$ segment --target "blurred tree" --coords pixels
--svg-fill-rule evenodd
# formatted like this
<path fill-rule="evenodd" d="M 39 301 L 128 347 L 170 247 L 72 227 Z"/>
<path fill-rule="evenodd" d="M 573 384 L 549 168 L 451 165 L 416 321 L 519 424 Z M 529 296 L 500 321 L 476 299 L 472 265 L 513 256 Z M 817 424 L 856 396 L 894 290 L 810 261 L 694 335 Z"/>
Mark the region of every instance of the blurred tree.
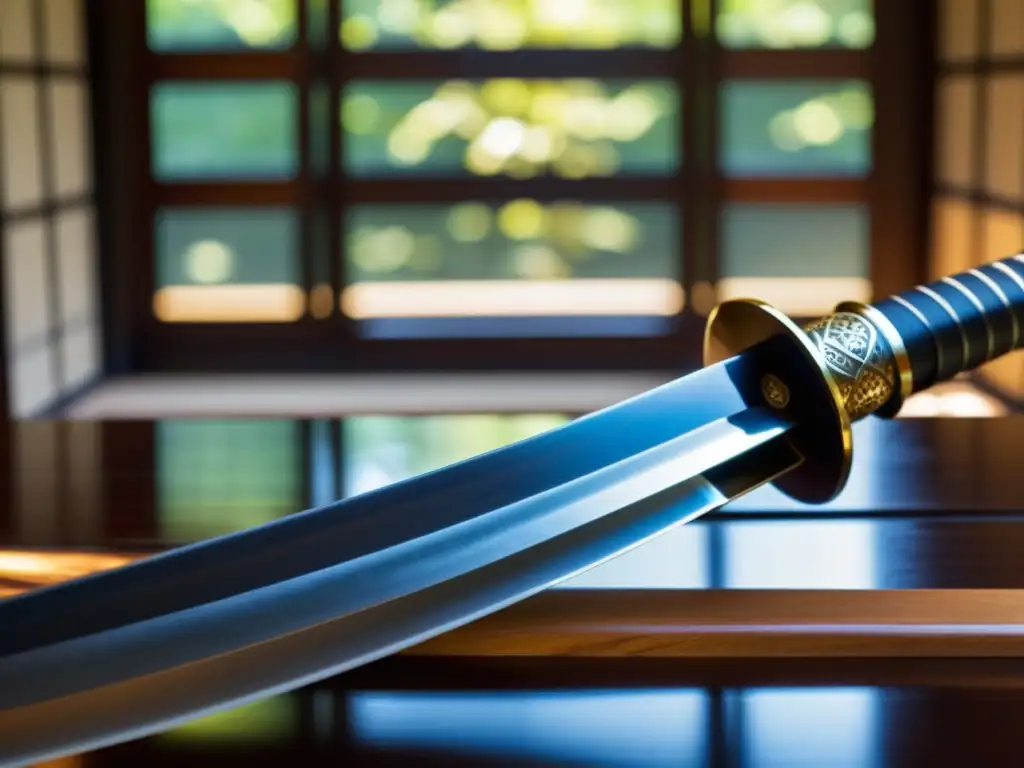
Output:
<path fill-rule="evenodd" d="M 294 41 L 296 32 L 296 0 L 147 0 L 147 23 L 150 45 L 154 50 L 257 48 L 286 47 Z"/>

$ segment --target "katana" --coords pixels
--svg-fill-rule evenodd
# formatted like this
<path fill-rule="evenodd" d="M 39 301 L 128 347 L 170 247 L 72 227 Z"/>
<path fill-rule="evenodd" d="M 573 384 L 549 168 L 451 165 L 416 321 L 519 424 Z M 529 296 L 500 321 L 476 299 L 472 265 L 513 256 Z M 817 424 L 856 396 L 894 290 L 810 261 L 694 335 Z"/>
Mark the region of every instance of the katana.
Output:
<path fill-rule="evenodd" d="M 907 397 L 1019 348 L 1024 320 L 1024 253 L 925 285 L 872 305 L 844 302 L 832 314 L 801 327 L 775 308 L 753 299 L 720 303 L 706 325 L 703 369 L 552 431 L 418 477 L 247 531 L 174 550 L 125 567 L 0 601 L 0 766 L 38 762 L 153 734 L 190 719 L 299 687 L 401 650 L 540 592 L 769 482 L 799 502 L 824 503 L 843 490 L 854 450 L 850 424 L 871 414 L 893 418 Z"/>

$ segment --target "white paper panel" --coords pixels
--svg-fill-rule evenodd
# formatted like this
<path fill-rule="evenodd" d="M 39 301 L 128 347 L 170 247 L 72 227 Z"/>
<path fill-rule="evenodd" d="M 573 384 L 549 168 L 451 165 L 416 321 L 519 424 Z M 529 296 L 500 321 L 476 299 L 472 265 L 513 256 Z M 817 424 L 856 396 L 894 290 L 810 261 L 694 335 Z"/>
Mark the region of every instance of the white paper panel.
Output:
<path fill-rule="evenodd" d="M 987 103 L 986 177 L 985 186 L 989 193 L 1016 201 L 1024 200 L 1024 126 L 1024 75 L 995 75 L 988 84 Z"/>
<path fill-rule="evenodd" d="M 48 91 L 53 127 L 51 135 L 55 194 L 64 197 L 85 194 L 91 185 L 88 148 L 89 138 L 89 114 L 86 89 L 78 79 L 67 77 L 53 79 Z"/>
<path fill-rule="evenodd" d="M 974 77 L 960 76 L 940 81 L 937 87 L 936 100 L 937 125 L 936 130 L 936 175 L 939 182 L 966 188 L 974 186 L 973 160 L 975 143 L 974 104 L 977 84 Z"/>
<path fill-rule="evenodd" d="M 997 57 L 1024 53 L 1024 0 L 992 0 L 991 14 L 990 45 L 992 55 Z"/>
<path fill-rule="evenodd" d="M 83 63 L 85 58 L 84 51 L 85 28 L 83 12 L 83 0 L 43 0 L 44 15 L 46 35 L 46 56 L 53 63 L 76 65 Z"/>
<path fill-rule="evenodd" d="M 27 221 L 8 224 L 5 232 L 4 253 L 5 295 L 8 349 L 16 348 L 24 343 L 38 340 L 49 331 L 49 309 L 51 300 L 48 294 L 48 274 L 45 250 L 46 246 L 44 222 L 38 218 Z"/>
<path fill-rule="evenodd" d="M 0 61 L 13 62 L 32 61 L 35 57 L 35 50 L 32 17 L 32 0 L 0 0 Z"/>
<path fill-rule="evenodd" d="M 30 418 L 36 416 L 58 396 L 58 391 L 54 376 L 50 346 L 41 346 L 8 356 L 8 362 L 10 374 L 10 393 L 12 417 L 17 418 Z"/>
<path fill-rule="evenodd" d="M 98 327 L 93 322 L 68 329 L 63 338 L 61 348 L 64 384 L 63 388 L 66 393 L 80 386 L 99 372 L 99 357 L 100 343 Z"/>
<path fill-rule="evenodd" d="M 989 210 L 983 214 L 983 229 L 985 241 L 985 247 L 983 255 L 983 262 L 989 262 L 1009 257 L 1024 251 L 1024 215 L 1000 210 Z"/>
<path fill-rule="evenodd" d="M 92 320 L 96 318 L 98 291 L 96 270 L 93 214 L 91 208 L 65 210 L 57 216 L 56 223 L 58 277 L 61 294 L 61 322 Z"/>
<path fill-rule="evenodd" d="M 939 58 L 947 60 L 959 60 L 970 59 L 976 57 L 980 0 L 940 0 L 939 11 Z M 888 0 L 891 2 L 900 0 Z"/>
<path fill-rule="evenodd" d="M 961 272 L 976 264 L 980 256 L 980 249 L 977 243 L 972 242 L 972 230 L 975 213 L 971 204 L 958 199 L 948 198 L 939 198 L 933 201 L 932 212 L 932 251 L 929 268 L 930 279 L 936 279 Z"/>
<path fill-rule="evenodd" d="M 988 210 L 980 212 L 982 219 L 982 234 L 984 246 L 976 263 L 985 263 L 1002 259 L 1020 252 L 1024 246 L 1024 216 L 1000 210 Z M 1024 351 L 1019 351 L 1000 358 L 980 368 L 981 375 L 1007 395 L 1014 397 L 1024 394 L 1022 388 L 1024 369 Z"/>
<path fill-rule="evenodd" d="M 2 140 L 3 172 L 2 199 L 7 210 L 38 205 L 42 197 L 41 153 L 40 128 L 38 113 L 37 85 L 32 78 L 20 76 L 8 76 L 0 78 L 0 135 Z"/>

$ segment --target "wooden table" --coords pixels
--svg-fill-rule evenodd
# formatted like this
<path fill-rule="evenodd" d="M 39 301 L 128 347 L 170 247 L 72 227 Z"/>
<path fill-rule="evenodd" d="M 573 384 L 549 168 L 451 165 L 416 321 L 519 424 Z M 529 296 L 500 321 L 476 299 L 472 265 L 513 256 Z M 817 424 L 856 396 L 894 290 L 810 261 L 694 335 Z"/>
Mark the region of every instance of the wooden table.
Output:
<path fill-rule="evenodd" d="M 704 520 L 673 532 L 566 585 L 393 658 L 253 707 L 81 759 L 89 765 L 142 765 L 231 760 L 253 762 L 442 764 L 991 765 L 1007 763 L 1024 703 L 1024 419 L 870 421 L 858 426 L 856 465 L 846 492 L 828 507 L 803 508 L 765 489 Z M 0 590 L 12 593 L 204 537 L 251 525 L 489 448 L 555 422 L 552 416 L 388 416 L 319 420 L 24 423 L 11 428 L 5 480 L 13 500 L 0 511 Z"/>

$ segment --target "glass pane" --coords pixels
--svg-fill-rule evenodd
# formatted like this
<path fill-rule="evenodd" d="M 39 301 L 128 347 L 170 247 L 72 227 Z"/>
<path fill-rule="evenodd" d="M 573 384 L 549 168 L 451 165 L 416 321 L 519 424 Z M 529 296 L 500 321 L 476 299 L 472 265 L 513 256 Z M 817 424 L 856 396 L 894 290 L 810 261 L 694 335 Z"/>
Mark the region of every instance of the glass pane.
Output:
<path fill-rule="evenodd" d="M 754 296 L 770 302 L 787 312 L 802 316 L 825 314 L 843 300 L 867 300 L 870 296 L 870 221 L 867 207 L 862 205 L 764 204 L 745 205 L 734 204 L 724 207 L 722 218 L 719 299 L 741 296 Z"/>
<path fill-rule="evenodd" d="M 370 281 L 535 279 L 651 277 L 679 277 L 679 222 L 675 206 L 656 203 L 609 204 L 585 204 L 574 202 L 541 203 L 523 198 L 500 206 L 472 201 L 451 206 L 424 205 L 356 207 L 349 212 L 346 223 L 348 267 L 347 274 L 352 282 Z"/>
<path fill-rule="evenodd" d="M 296 11 L 295 0 L 147 0 L 147 30 L 149 46 L 153 51 L 166 52 L 174 51 L 272 49 L 289 47 L 296 39 Z"/>
<path fill-rule="evenodd" d="M 343 0 L 344 15 L 341 31 L 342 45 L 351 50 L 449 49 L 471 47 L 489 50 L 509 50 L 547 48 L 604 49 L 631 46 L 666 48 L 677 45 L 681 38 L 681 0 L 516 0 Z"/>
<path fill-rule="evenodd" d="M 526 178 L 550 173 L 565 178 L 608 177 L 620 172 L 663 175 L 675 172 L 679 162 L 679 97 L 675 86 L 668 81 L 634 82 L 605 82 L 584 79 L 558 80 L 499 79 L 476 82 L 417 83 L 357 82 L 343 94 L 342 117 L 345 136 L 344 169 L 353 176 L 419 175 L 450 176 L 506 176 Z"/>
<path fill-rule="evenodd" d="M 724 47 L 736 49 L 750 48 L 795 49 L 834 47 L 857 49 L 869 48 L 874 42 L 875 30 L 872 0 L 732 0 L 720 0 L 715 32 Z"/>
<path fill-rule="evenodd" d="M 684 300 L 679 282 L 679 220 L 673 205 L 655 203 L 587 204 L 566 201 L 547 204 L 521 198 L 498 206 L 473 201 L 450 206 L 366 206 L 350 210 L 346 226 L 349 285 L 342 294 L 342 310 L 350 317 L 362 320 L 404 318 L 406 322 L 363 328 L 366 333 L 389 335 L 505 335 L 545 336 L 644 335 L 663 332 L 661 318 L 678 314 Z M 553 322 L 566 317 L 579 317 L 578 322 Z M 477 318 L 469 328 L 463 318 Z"/>
<path fill-rule="evenodd" d="M 294 84 L 283 82 L 261 83 L 163 83 L 153 87 L 151 101 L 153 176 L 164 181 L 227 179 L 287 179 L 296 175 L 298 160 L 297 113 L 297 92 Z"/>
<path fill-rule="evenodd" d="M 283 321 L 299 319 L 305 308 L 305 295 L 297 283 L 301 280 L 298 256 L 298 220 L 294 211 L 287 209 L 226 209 L 206 210 L 173 209 L 158 211 L 155 223 L 156 282 L 158 290 L 153 301 L 157 316 L 164 321 Z"/>
<path fill-rule="evenodd" d="M 382 416 L 349 417 L 343 421 L 345 491 L 347 495 L 359 494 L 490 451 L 533 436 L 567 423 L 570 417 L 557 414 L 513 414 L 503 415 L 486 414 L 482 415 L 446 415 L 422 417 Z"/>
<path fill-rule="evenodd" d="M 300 510 L 302 503 L 302 484 L 299 428 L 297 422 L 278 420 L 252 421 L 183 420 L 158 423 L 156 435 L 157 465 L 157 502 L 161 539 L 174 543 L 191 542 L 239 531 L 275 520 Z"/>
<path fill-rule="evenodd" d="M 734 81 L 723 84 L 721 92 L 722 127 L 721 148 L 721 166 L 724 174 L 735 177 L 797 176 L 802 177 L 840 176 L 865 176 L 872 169 L 871 130 L 874 120 L 873 96 L 868 84 L 858 81 L 843 82 L 806 80 L 786 82 Z"/>

